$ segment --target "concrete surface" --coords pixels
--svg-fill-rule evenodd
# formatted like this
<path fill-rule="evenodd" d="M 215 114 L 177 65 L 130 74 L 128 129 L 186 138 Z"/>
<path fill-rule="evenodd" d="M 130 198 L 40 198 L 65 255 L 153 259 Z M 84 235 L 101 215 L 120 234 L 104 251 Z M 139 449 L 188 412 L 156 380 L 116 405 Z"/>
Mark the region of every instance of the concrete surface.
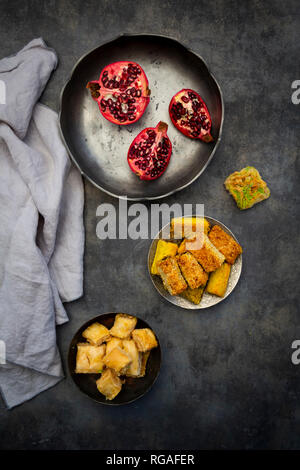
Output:
<path fill-rule="evenodd" d="M 58 111 L 60 91 L 77 59 L 85 52 L 121 32 L 141 32 L 162 33 L 178 38 L 204 57 L 222 88 L 225 102 L 225 120 L 222 142 L 212 162 L 200 179 L 187 189 L 165 200 L 169 203 L 205 203 L 206 214 L 221 220 L 232 229 L 242 243 L 245 251 L 242 278 L 234 293 L 220 305 L 198 313 L 181 310 L 163 301 L 153 289 L 146 269 L 146 258 L 150 241 L 100 241 L 96 236 L 96 208 L 102 202 L 119 203 L 85 182 L 85 222 L 86 230 L 85 273 L 85 296 L 67 307 L 71 322 L 58 329 L 58 341 L 65 367 L 68 346 L 73 334 L 85 320 L 102 312 L 119 310 L 138 315 L 149 321 L 160 337 L 163 349 L 163 363 L 160 377 L 152 391 L 140 400 L 128 406 L 114 409 L 96 404 L 81 394 L 68 376 L 57 386 L 10 412 L 0 405 L 0 447 L 6 449 L 163 449 L 300 448 L 300 368 L 291 363 L 292 341 L 300 338 L 298 306 L 299 280 L 299 193 L 299 165 L 297 158 L 299 147 L 299 106 L 291 103 L 291 83 L 299 78 L 299 6 L 297 1 L 263 1 L 247 2 L 221 1 L 114 1 L 94 0 L 30 1 L 2 0 L 0 4 L 0 57 L 16 52 L 33 37 L 41 37 L 58 52 L 60 62 L 42 98 L 42 102 Z M 246 212 L 240 212 L 224 189 L 223 182 L 229 173 L 248 164 L 256 166 L 271 188 L 271 198 Z"/>

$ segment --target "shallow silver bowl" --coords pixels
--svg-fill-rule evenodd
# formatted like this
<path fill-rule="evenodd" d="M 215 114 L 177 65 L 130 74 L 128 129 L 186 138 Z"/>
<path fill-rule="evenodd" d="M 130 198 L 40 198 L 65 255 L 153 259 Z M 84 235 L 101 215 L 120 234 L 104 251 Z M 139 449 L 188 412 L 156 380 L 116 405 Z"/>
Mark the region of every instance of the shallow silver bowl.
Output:
<path fill-rule="evenodd" d="M 152 241 L 148 254 L 148 269 L 153 285 L 160 294 L 160 295 L 173 304 L 186 309 L 196 309 L 194 310 L 210 307 L 219 303 L 225 299 L 235 288 L 239 280 L 242 269 L 242 255 L 239 256 L 233 266 L 232 266 L 227 288 L 225 295 L 222 298 L 208 293 L 205 291 L 199 305 L 194 304 L 179 295 L 172 297 L 164 287 L 161 279 L 159 276 L 151 274 L 151 268 L 155 254 L 158 240 L 166 238 L 170 231 L 170 223 L 165 225 Z M 205 216 L 211 225 L 211 227 L 218 224 L 223 230 L 234 238 L 238 242 L 237 238 L 234 235 L 226 226 L 219 221 L 211 217 Z M 172 239 L 167 240 L 172 242 Z M 191 215 L 186 217 L 192 217 Z"/>

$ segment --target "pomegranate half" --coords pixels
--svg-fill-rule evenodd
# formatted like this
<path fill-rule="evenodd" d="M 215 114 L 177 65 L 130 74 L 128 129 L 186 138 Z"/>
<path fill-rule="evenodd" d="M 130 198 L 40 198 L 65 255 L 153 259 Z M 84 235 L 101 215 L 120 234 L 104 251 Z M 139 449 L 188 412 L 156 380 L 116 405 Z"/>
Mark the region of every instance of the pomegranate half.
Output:
<path fill-rule="evenodd" d="M 131 61 L 121 61 L 107 65 L 102 71 L 98 81 L 90 81 L 87 86 L 91 93 L 92 98 L 97 102 L 101 113 L 106 119 L 113 123 L 120 125 L 127 125 L 136 122 L 143 114 L 150 100 L 150 91 L 148 87 L 148 80 L 145 73 L 139 64 Z"/>
<path fill-rule="evenodd" d="M 211 131 L 211 118 L 207 106 L 199 94 L 193 90 L 189 89 L 183 89 L 175 94 L 171 100 L 169 107 L 169 113 L 172 121 L 176 128 L 188 137 L 195 139 L 200 139 L 206 143 L 213 141 L 210 131 Z"/>
<path fill-rule="evenodd" d="M 161 176 L 167 168 L 172 152 L 172 145 L 167 133 L 168 125 L 163 122 L 159 122 L 155 128 L 147 128 L 139 133 L 130 146 L 127 157 L 128 163 L 132 171 L 142 180 L 154 180 Z"/>

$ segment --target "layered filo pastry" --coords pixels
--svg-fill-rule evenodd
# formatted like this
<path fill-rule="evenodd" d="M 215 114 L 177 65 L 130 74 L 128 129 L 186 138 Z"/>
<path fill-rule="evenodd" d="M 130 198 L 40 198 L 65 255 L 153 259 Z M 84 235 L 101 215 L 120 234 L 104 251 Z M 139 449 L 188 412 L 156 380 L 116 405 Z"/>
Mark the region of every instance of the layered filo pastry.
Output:
<path fill-rule="evenodd" d="M 148 351 L 144 353 L 140 353 L 141 355 L 141 368 L 139 377 L 143 377 L 147 374 L 146 373 L 147 362 L 150 355 L 150 351 Z"/>
<path fill-rule="evenodd" d="M 123 314 L 121 313 L 116 315 L 113 327 L 111 328 L 110 333 L 112 336 L 124 339 L 130 336 L 131 332 L 133 331 L 135 327 L 137 322 L 137 318 L 133 316 L 127 314 Z"/>
<path fill-rule="evenodd" d="M 122 386 L 126 381 L 126 377 L 138 378 L 145 376 L 147 364 L 151 349 L 157 347 L 158 343 L 154 334 L 149 328 L 135 329 L 137 322 L 137 318 L 133 316 L 125 314 L 116 314 L 113 326 L 110 330 L 99 323 L 94 323 L 84 330 L 82 334 L 83 338 L 87 339 L 87 342 L 82 342 L 77 344 L 76 373 L 102 374 L 96 382 L 97 389 L 101 393 L 109 400 L 113 399 L 120 393 Z M 120 377 L 124 377 L 123 381 Z"/>
<path fill-rule="evenodd" d="M 100 378 L 96 381 L 97 388 L 99 392 L 105 396 L 107 400 L 113 400 L 120 392 L 122 388 L 122 383 L 123 383 L 116 373 L 111 369 L 106 369 L 102 374 Z"/>
<path fill-rule="evenodd" d="M 83 331 L 82 336 L 88 340 L 88 342 L 94 345 L 99 345 L 108 340 L 110 336 L 109 331 L 105 326 L 96 322 L 97 323 L 94 323 L 88 327 Z"/>
<path fill-rule="evenodd" d="M 155 336 L 153 332 L 153 331 L 148 328 L 145 328 L 141 329 L 137 329 L 132 332 L 132 336 L 137 346 L 137 349 L 142 352 L 146 352 L 158 346 L 158 344 Z"/>
<path fill-rule="evenodd" d="M 123 340 L 123 348 L 125 352 L 129 355 L 131 359 L 131 363 L 128 366 L 125 373 L 126 376 L 135 377 L 139 377 L 141 373 L 142 358 L 142 354 L 139 352 L 137 347 L 135 341 L 131 339 L 132 340 Z"/>
<path fill-rule="evenodd" d="M 118 347 L 122 348 L 123 341 L 119 338 L 111 337 L 110 338 L 106 344 L 106 355 L 108 355 L 114 348 Z"/>
<path fill-rule="evenodd" d="M 91 345 L 87 343 L 78 343 L 77 346 L 76 364 L 76 368 L 75 373 L 101 373 L 104 367 L 104 363 L 103 361 L 106 351 L 106 347 L 104 344 L 97 346 Z"/>
<path fill-rule="evenodd" d="M 103 360 L 106 367 L 109 368 L 113 369 L 118 375 L 122 375 L 126 372 L 127 368 L 132 361 L 131 357 L 125 350 L 118 346 L 113 349 L 107 354 L 106 355 Z"/>

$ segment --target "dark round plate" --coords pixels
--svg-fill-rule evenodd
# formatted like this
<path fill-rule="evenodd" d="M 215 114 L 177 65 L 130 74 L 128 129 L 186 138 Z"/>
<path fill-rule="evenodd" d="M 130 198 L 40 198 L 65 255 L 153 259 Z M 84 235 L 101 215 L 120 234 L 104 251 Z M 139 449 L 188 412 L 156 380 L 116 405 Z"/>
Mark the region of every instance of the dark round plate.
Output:
<path fill-rule="evenodd" d="M 59 123 L 62 136 L 72 158 L 82 173 L 99 188 L 115 197 L 126 197 L 130 200 L 155 199 L 169 195 L 184 188 L 196 180 L 206 167 L 213 156 L 221 138 L 224 108 L 221 90 L 202 58 L 175 40 L 167 37 L 142 34 L 144 35 L 123 35 L 112 41 L 102 45 L 87 54 L 78 61 L 69 80 L 62 91 Z M 150 103 L 141 119 L 137 123 L 126 126 L 118 126 L 109 122 L 100 114 L 97 103 L 93 101 L 86 87 L 88 81 L 98 79 L 102 68 L 108 64 L 120 60 L 133 60 L 142 66 L 148 78 L 151 91 Z M 127 163 L 127 151 L 134 137 L 145 127 L 154 127 L 161 120 L 169 124 L 168 134 L 173 144 L 173 152 L 167 171 L 155 181 L 141 181 L 130 169 Z M 215 142 L 207 144 L 199 140 L 194 140 L 184 136 L 173 125 L 169 117 L 168 108 L 172 96 L 183 88 L 195 89 L 202 97 L 206 103 L 212 118 L 212 134 Z"/>
<path fill-rule="evenodd" d="M 120 393 L 111 401 L 108 400 L 97 390 L 96 381 L 100 376 L 99 374 L 75 374 L 77 348 L 76 347 L 77 343 L 87 341 L 82 336 L 82 332 L 90 325 L 95 322 L 98 322 L 110 329 L 113 325 L 116 313 L 106 313 L 91 319 L 83 325 L 79 329 L 74 336 L 70 344 L 68 356 L 68 363 L 70 375 L 77 386 L 82 392 L 97 402 L 107 405 L 120 405 L 129 403 L 134 401 L 146 394 L 155 382 L 159 374 L 161 362 L 161 350 L 158 337 L 154 331 L 158 342 L 158 347 L 151 350 L 147 363 L 145 377 L 139 378 L 133 378 L 127 377 Z M 152 329 L 145 320 L 138 318 L 136 328 L 148 328 Z"/>

